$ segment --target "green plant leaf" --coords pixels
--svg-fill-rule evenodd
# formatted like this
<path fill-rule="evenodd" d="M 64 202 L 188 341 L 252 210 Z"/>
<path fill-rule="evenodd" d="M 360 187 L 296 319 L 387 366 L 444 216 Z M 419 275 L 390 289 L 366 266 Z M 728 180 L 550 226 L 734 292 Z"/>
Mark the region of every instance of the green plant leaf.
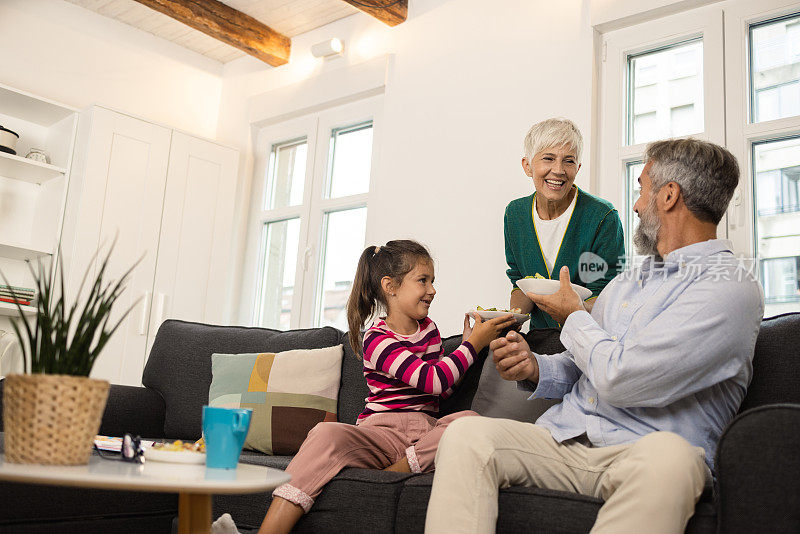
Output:
<path fill-rule="evenodd" d="M 31 261 L 27 261 L 38 295 L 35 318 L 32 326 L 17 302 L 18 317 L 11 321 L 13 329 L 21 342 L 26 371 L 30 373 L 65 374 L 88 377 L 96 360 L 109 340 L 139 301 L 134 302 L 111 327 L 110 322 L 112 307 L 122 293 L 133 271 L 141 261 L 143 256 L 115 282 L 106 282 L 109 261 L 116 243 L 115 239 L 99 266 L 93 280 L 86 286 L 90 272 L 99 252 L 94 255 L 83 277 L 74 302 L 68 305 L 65 285 L 61 249 L 57 252 L 55 265 L 48 269 L 39 261 L 35 270 Z M 84 287 L 88 287 L 88 292 L 81 306 L 79 300 Z M 5 285 L 11 285 L 3 274 Z M 59 287 L 56 293 L 54 285 L 57 281 Z M 51 269 L 55 270 L 55 276 L 51 278 Z"/>

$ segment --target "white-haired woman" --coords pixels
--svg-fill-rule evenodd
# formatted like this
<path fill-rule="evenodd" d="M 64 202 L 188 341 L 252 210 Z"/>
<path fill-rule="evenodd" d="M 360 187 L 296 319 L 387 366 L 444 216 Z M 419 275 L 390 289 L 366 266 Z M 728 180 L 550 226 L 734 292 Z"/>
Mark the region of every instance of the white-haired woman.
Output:
<path fill-rule="evenodd" d="M 537 275 L 558 280 L 560 268 L 568 266 L 572 283 L 588 287 L 592 292 L 586 303 L 587 310 L 591 310 L 594 300 L 621 268 L 625 252 L 622 225 L 616 209 L 609 202 L 589 194 L 575 186 L 574 181 L 581 166 L 582 136 L 576 125 L 568 119 L 552 118 L 535 124 L 525 137 L 525 155 L 522 159 L 523 171 L 532 179 L 535 190 L 533 194 L 511 201 L 506 208 L 504 226 L 506 259 L 508 266 L 507 275 L 513 287 L 509 305 L 531 315 L 531 330 L 550 327 L 561 327 L 549 315 L 535 307 L 530 299 L 514 285 L 518 279 Z M 581 261 L 585 264 L 583 274 L 580 270 Z M 607 267 L 603 275 L 603 261 Z"/>

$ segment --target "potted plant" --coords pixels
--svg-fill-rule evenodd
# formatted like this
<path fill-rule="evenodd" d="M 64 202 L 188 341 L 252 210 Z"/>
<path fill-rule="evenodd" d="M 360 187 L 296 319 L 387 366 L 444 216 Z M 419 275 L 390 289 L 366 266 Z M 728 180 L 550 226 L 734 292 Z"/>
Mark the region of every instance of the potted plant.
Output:
<path fill-rule="evenodd" d="M 5 460 L 10 462 L 67 465 L 87 464 L 92 450 L 94 437 L 98 432 L 109 389 L 108 381 L 88 378 L 94 363 L 111 336 L 132 309 L 128 309 L 116 323 L 110 325 L 110 312 L 135 265 L 116 282 L 106 282 L 107 270 L 111 249 L 99 266 L 95 278 L 87 288 L 89 293 L 81 307 L 78 298 L 69 306 L 66 300 L 63 269 L 59 250 L 54 278 L 59 281 L 58 292 L 41 260 L 36 270 L 28 261 L 38 295 L 35 317 L 30 321 L 18 303 L 19 316 L 12 320 L 12 326 L 20 342 L 25 363 L 25 374 L 10 375 L 6 377 L 3 390 L 3 417 L 5 433 Z M 90 271 L 89 267 L 78 290 L 78 297 L 82 293 Z"/>

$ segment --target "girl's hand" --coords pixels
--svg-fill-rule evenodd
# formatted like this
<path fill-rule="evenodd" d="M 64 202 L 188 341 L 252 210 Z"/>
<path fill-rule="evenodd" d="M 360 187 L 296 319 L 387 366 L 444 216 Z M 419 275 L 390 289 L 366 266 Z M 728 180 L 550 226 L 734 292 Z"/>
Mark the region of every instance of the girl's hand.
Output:
<path fill-rule="evenodd" d="M 462 337 L 462 343 L 468 339 L 472 333 L 473 329 L 470 322 L 470 314 L 465 312 L 464 327 Z M 478 320 L 480 320 L 480 317 L 476 315 Z"/>
<path fill-rule="evenodd" d="M 482 321 L 480 317 L 475 314 L 475 323 L 467 340 L 474 347 L 476 351 L 480 351 L 485 347 L 493 340 L 500 336 L 502 332 L 516 324 L 516 321 L 511 313 L 486 321 Z"/>

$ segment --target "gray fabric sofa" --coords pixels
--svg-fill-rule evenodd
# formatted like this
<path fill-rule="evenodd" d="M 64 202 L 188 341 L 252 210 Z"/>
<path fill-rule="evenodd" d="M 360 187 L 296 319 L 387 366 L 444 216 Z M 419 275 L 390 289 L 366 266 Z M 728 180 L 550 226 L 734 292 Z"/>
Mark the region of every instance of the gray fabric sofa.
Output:
<path fill-rule="evenodd" d="M 717 483 L 704 493 L 686 530 L 691 533 L 800 532 L 800 399 L 800 314 L 790 314 L 763 320 L 754 358 L 754 378 L 741 410 L 722 437 L 717 454 Z M 354 423 L 367 395 L 360 361 L 348 346 L 347 335 L 330 327 L 282 332 L 268 329 L 208 325 L 168 320 L 160 328 L 143 375 L 144 388 L 112 385 L 100 433 L 114 436 L 129 432 L 152 438 L 197 439 L 201 431 L 201 406 L 208 401 L 212 353 L 276 352 L 296 348 L 317 348 L 341 344 L 345 347 L 338 410 L 339 421 Z M 103 491 L 0 483 L 0 533 L 13 532 L 47 533 L 128 531 L 170 533 L 177 513 L 177 495 Z M 422 533 L 433 476 L 348 468 L 342 471 L 323 491 L 311 512 L 297 524 L 296 533 Z M 603 502 L 590 497 L 536 488 L 513 487 L 501 492 L 497 532 L 588 533 Z M 269 493 L 214 497 L 214 515 L 230 512 L 243 533 L 256 530 L 270 502 Z M 470 407 L 486 352 L 470 370 L 456 394 L 442 404 L 442 415 Z M 284 469 L 291 458 L 244 451 L 240 460 Z M 550 345 L 537 347 L 542 352 L 555 352 L 560 348 L 552 335 Z M 444 339 L 445 350 L 456 348 L 460 335 Z"/>

